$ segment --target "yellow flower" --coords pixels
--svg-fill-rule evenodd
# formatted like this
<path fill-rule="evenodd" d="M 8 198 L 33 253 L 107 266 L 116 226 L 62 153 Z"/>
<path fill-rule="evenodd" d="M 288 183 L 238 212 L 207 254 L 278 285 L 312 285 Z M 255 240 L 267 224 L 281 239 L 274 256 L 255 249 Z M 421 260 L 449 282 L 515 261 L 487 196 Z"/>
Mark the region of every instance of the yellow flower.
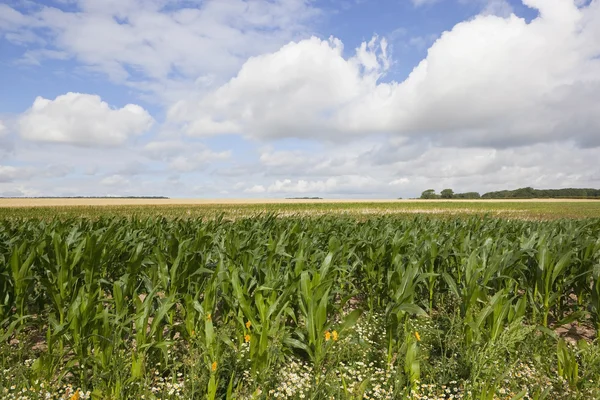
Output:
<path fill-rule="evenodd" d="M 191 336 L 194 337 L 195 335 L 195 330 L 192 330 L 191 332 Z"/>
<path fill-rule="evenodd" d="M 247 321 L 245 325 L 248 330 L 251 326 L 251 321 Z"/>
<path fill-rule="evenodd" d="M 211 370 L 214 371 L 216 371 L 217 367 L 217 363 L 218 362 L 214 361 L 211 366 Z"/>
<path fill-rule="evenodd" d="M 244 337 L 244 339 L 246 343 L 250 342 L 251 337 L 249 336 L 251 335 L 246 334 Z"/>
<path fill-rule="evenodd" d="M 212 317 L 210 313 L 208 315 L 207 313 L 206 319 L 207 321 L 211 321 L 212 319 Z"/>
<path fill-rule="evenodd" d="M 329 341 L 331 337 L 331 333 L 328 331 L 326 331 L 325 334 L 325 340 L 328 341 Z"/>
<path fill-rule="evenodd" d="M 336 341 L 338 340 L 338 335 L 337 331 L 334 330 L 332 333 L 333 340 Z"/>
<path fill-rule="evenodd" d="M 70 400 L 78 400 L 80 399 L 80 395 L 79 388 L 70 398 Z"/>
<path fill-rule="evenodd" d="M 415 336 L 417 340 L 417 341 L 421 341 L 421 338 L 419 333 L 415 331 Z"/>

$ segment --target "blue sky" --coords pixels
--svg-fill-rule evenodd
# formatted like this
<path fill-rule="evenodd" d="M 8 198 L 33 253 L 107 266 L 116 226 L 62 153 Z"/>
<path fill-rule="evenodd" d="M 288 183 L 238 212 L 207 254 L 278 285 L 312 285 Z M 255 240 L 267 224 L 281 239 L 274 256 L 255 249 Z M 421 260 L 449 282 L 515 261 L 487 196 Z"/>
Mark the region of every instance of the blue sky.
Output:
<path fill-rule="evenodd" d="M 600 187 L 600 168 L 597 163 L 600 132 L 600 1 L 572 0 L 320 0 L 105 0 L 0 0 L 0 196 L 123 195 L 163 195 L 173 197 L 263 197 L 318 196 L 330 198 L 382 198 L 413 197 L 428 188 L 485 191 L 523 186 L 548 187 Z"/>

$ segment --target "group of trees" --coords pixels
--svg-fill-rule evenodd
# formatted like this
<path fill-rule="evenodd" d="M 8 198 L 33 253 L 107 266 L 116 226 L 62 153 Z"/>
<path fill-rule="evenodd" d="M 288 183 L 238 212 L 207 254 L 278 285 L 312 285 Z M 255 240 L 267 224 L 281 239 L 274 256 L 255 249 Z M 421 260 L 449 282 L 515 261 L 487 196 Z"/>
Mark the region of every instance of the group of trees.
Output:
<path fill-rule="evenodd" d="M 512 190 L 507 190 L 484 193 L 481 197 L 478 192 L 454 193 L 452 189 L 444 189 L 438 195 L 433 188 L 423 191 L 420 198 L 425 199 L 515 199 L 544 198 L 600 198 L 600 189 L 580 188 L 552 189 L 536 189 L 529 187 Z"/>
<path fill-rule="evenodd" d="M 536 189 L 529 187 L 521 188 L 514 190 L 509 190 L 490 192 L 483 195 L 482 198 L 496 199 L 515 198 L 521 199 L 532 198 L 600 198 L 600 189 L 582 188 L 549 189 Z"/>
<path fill-rule="evenodd" d="M 434 189 L 429 189 L 421 193 L 421 199 L 477 199 L 481 198 L 480 193 L 476 192 L 454 193 L 453 189 L 445 189 L 440 192 L 440 194 L 437 194 Z"/>

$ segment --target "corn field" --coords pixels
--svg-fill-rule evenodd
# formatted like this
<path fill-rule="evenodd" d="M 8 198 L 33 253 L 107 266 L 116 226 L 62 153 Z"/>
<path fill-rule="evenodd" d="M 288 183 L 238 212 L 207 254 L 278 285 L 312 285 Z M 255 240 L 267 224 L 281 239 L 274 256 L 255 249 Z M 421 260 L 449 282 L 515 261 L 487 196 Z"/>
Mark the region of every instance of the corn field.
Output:
<path fill-rule="evenodd" d="M 4 398 L 191 399 L 451 399 L 591 399 L 600 398 L 600 346 L 596 338 L 600 327 L 600 220 L 519 221 L 476 216 L 443 218 L 427 217 L 373 216 L 360 221 L 347 216 L 279 217 L 270 214 L 236 220 L 146 217 L 116 217 L 53 219 L 0 219 L 0 392 Z"/>

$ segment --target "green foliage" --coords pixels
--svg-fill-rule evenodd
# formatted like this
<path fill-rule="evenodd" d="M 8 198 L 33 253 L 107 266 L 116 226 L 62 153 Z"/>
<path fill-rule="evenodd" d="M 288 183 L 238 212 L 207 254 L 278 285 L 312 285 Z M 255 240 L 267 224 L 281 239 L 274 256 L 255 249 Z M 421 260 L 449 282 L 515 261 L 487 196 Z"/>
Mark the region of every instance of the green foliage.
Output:
<path fill-rule="evenodd" d="M 440 194 L 442 199 L 452 199 L 454 196 L 454 191 L 451 189 L 443 189 Z"/>
<path fill-rule="evenodd" d="M 536 189 L 529 187 L 512 190 L 507 190 L 485 193 L 481 198 L 488 199 L 495 199 L 514 198 L 518 199 L 551 198 L 600 198 L 600 189 L 580 188 L 550 189 Z"/>
<path fill-rule="evenodd" d="M 463 193 L 454 193 L 453 197 L 456 199 L 480 199 L 481 197 L 479 193 L 477 192 L 467 192 Z"/>
<path fill-rule="evenodd" d="M 440 198 L 440 196 L 436 194 L 434 189 L 429 189 L 424 191 L 423 191 L 420 198 L 423 199 L 435 199 Z"/>
<path fill-rule="evenodd" d="M 41 381 L 56 388 L 71 384 L 99 399 L 154 398 L 265 398 L 279 392 L 283 398 L 398 398 L 441 397 L 447 389 L 466 398 L 508 398 L 526 394 L 531 398 L 597 398 L 596 383 L 600 377 L 600 347 L 590 336 L 573 348 L 554 333 L 560 325 L 573 324 L 598 332 L 600 288 L 600 220 L 510 221 L 477 216 L 466 218 L 374 217 L 361 220 L 351 217 L 278 217 L 268 214 L 254 218 L 214 218 L 114 217 L 57 219 L 0 219 L 0 369 L 0 391 L 36 387 Z"/>

